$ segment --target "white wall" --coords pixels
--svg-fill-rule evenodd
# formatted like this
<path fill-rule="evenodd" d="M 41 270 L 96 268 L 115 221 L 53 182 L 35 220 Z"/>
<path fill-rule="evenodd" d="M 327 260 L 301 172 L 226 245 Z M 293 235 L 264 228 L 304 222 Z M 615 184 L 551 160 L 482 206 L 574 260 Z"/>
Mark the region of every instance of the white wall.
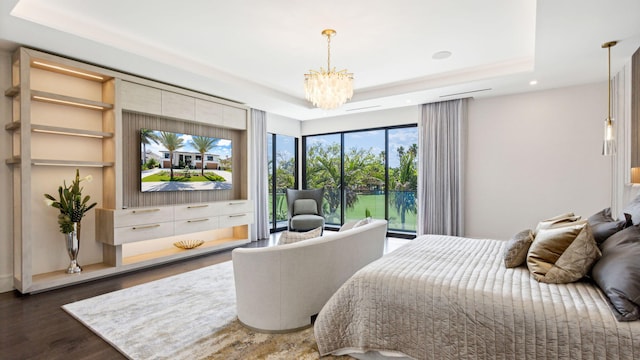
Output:
<path fill-rule="evenodd" d="M 372 128 L 409 124 L 417 124 L 420 114 L 420 107 L 416 105 L 399 108 L 361 113 L 351 115 L 313 120 L 301 121 L 301 131 L 302 135 L 309 135 Z"/>
<path fill-rule="evenodd" d="M 11 121 L 11 99 L 1 95 L 0 100 L 0 160 L 2 163 L 0 166 L 0 191 L 3 195 L 0 202 L 0 292 L 8 291 L 13 289 L 13 246 L 12 231 L 13 227 L 12 196 L 12 185 L 11 168 L 4 164 L 5 159 L 11 158 L 11 134 L 4 130 L 4 126 Z M 0 89 L 3 91 L 11 87 L 11 53 L 0 51 Z"/>
<path fill-rule="evenodd" d="M 588 85 L 470 101 L 469 110 L 468 137 L 465 196 L 465 230 L 467 236 L 507 239 L 520 230 L 534 227 L 539 220 L 561 213 L 571 211 L 583 216 L 588 216 L 610 205 L 611 171 L 612 159 L 601 155 L 603 124 L 606 113 L 606 82 Z"/>
<path fill-rule="evenodd" d="M 274 114 L 268 113 L 267 116 L 267 132 L 272 133 L 300 138 L 301 136 L 301 121 Z"/>

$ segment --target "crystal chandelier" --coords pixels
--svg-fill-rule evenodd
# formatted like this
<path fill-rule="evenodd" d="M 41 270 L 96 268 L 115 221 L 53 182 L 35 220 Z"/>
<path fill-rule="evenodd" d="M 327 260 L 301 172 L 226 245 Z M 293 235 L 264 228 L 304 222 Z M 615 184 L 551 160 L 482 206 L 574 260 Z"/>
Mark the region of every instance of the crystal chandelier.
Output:
<path fill-rule="evenodd" d="M 321 34 L 327 37 L 327 67 L 326 71 L 321 66 L 320 71 L 310 70 L 309 74 L 305 74 L 305 96 L 308 101 L 312 102 L 314 106 L 327 110 L 336 108 L 342 105 L 353 96 L 353 73 L 348 73 L 346 69 L 337 71 L 331 68 L 330 59 L 330 48 L 331 36 L 335 35 L 336 31 L 332 29 L 324 29 Z"/>
<path fill-rule="evenodd" d="M 604 123 L 604 137 L 603 148 L 602 155 L 608 156 L 615 155 L 616 151 L 615 130 L 613 120 L 611 114 L 611 48 L 617 44 L 615 40 L 602 44 L 602 48 L 608 48 L 608 79 L 607 77 L 608 85 L 608 113 Z"/>

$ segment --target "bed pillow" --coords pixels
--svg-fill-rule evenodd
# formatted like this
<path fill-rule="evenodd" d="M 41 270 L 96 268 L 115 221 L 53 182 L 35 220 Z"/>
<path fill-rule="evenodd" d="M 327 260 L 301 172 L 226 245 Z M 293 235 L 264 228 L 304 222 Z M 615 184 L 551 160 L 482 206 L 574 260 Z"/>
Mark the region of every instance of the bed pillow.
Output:
<path fill-rule="evenodd" d="M 296 199 L 293 204 L 293 215 L 312 214 L 317 214 L 317 202 L 313 199 Z"/>
<path fill-rule="evenodd" d="M 632 225 L 631 214 L 624 214 L 624 219 L 620 220 L 616 220 L 611 217 L 611 208 L 606 208 L 589 217 L 588 221 L 597 244 L 601 244 L 610 236 L 630 225 Z"/>
<path fill-rule="evenodd" d="M 625 214 L 629 214 L 631 216 L 633 225 L 637 225 L 640 224 L 640 195 L 633 200 L 624 208 L 622 212 Z"/>
<path fill-rule="evenodd" d="M 312 230 L 306 232 L 302 232 L 284 231 L 280 236 L 278 240 L 277 245 L 291 244 L 297 242 L 304 240 L 315 238 L 321 236 L 322 232 L 322 227 L 319 227 Z"/>
<path fill-rule="evenodd" d="M 602 258 L 594 265 L 591 276 L 607 297 L 615 317 L 620 321 L 631 321 L 640 320 L 640 227 L 636 225 L 618 232 L 607 239 L 602 245 Z"/>
<path fill-rule="evenodd" d="M 504 250 L 504 263 L 507 268 L 512 268 L 517 267 L 525 263 L 528 251 L 534 239 L 533 231 L 529 229 L 520 232 L 513 236 L 507 243 Z"/>
<path fill-rule="evenodd" d="M 601 254 L 586 219 L 566 226 L 539 230 L 527 254 L 527 267 L 536 280 L 547 283 L 568 283 L 576 281 L 584 277 Z"/>
<path fill-rule="evenodd" d="M 564 226 L 570 223 L 580 220 L 582 216 L 578 216 L 571 212 L 561 214 L 548 219 L 543 220 L 538 223 L 534 231 L 534 235 L 538 233 L 539 230 Z"/>
<path fill-rule="evenodd" d="M 362 219 L 356 222 L 353 226 L 353 228 L 358 228 L 356 227 L 362 226 L 368 224 L 372 222 L 372 218 L 371 217 L 367 217 L 367 218 Z"/>

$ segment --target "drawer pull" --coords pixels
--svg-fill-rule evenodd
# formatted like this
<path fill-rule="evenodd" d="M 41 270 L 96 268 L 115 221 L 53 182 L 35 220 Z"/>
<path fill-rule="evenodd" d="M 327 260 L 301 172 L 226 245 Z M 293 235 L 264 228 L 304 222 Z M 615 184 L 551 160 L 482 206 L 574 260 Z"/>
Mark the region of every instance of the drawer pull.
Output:
<path fill-rule="evenodd" d="M 160 211 L 159 207 L 154 209 L 150 209 L 134 210 L 131 212 L 134 214 L 138 214 L 154 212 Z"/>
<path fill-rule="evenodd" d="M 190 220 L 186 221 L 189 223 L 193 223 L 200 222 L 209 221 L 209 219 L 208 218 L 204 218 L 202 219 Z"/>
<path fill-rule="evenodd" d="M 142 230 L 154 228 L 159 227 L 161 226 L 158 224 L 152 224 L 154 225 L 150 225 L 134 227 L 133 226 L 132 230 Z"/>
<path fill-rule="evenodd" d="M 207 204 L 203 204 L 201 205 L 197 205 L 187 206 L 187 209 L 204 208 L 210 206 Z"/>
<path fill-rule="evenodd" d="M 237 214 L 235 215 L 230 215 L 227 217 L 232 218 L 243 217 L 247 215 L 245 214 Z"/>
<path fill-rule="evenodd" d="M 242 205 L 245 203 L 243 202 L 229 202 L 228 205 Z"/>

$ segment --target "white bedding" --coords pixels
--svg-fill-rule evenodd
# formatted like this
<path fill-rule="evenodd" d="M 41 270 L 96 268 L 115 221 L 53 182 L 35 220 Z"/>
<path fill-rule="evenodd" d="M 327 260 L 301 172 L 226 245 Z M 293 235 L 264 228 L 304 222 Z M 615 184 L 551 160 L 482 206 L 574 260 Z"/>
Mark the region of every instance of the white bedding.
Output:
<path fill-rule="evenodd" d="M 602 292 L 589 281 L 561 285 L 538 283 L 529 273 L 526 267 L 508 269 L 504 267 L 502 255 L 504 241 L 429 235 L 420 237 L 360 270 L 336 292 L 319 314 L 315 324 L 315 334 L 320 354 L 375 351 L 388 351 L 418 359 L 482 359 L 487 358 L 524 359 L 640 359 L 640 322 L 618 322 L 613 315 Z"/>

